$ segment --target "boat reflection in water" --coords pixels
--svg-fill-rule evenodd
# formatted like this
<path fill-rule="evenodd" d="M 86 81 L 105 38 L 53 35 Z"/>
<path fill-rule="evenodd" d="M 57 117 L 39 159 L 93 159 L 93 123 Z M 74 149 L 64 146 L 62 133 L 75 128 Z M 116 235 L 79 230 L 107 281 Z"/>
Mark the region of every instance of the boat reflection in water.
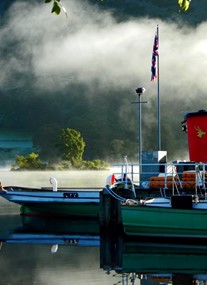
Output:
<path fill-rule="evenodd" d="M 116 238 L 105 235 L 102 235 L 100 245 L 101 267 L 109 274 L 113 274 L 114 270 L 117 276 L 130 280 L 131 284 L 135 284 L 136 280 L 139 279 L 141 284 L 177 284 L 181 285 L 188 284 L 207 284 L 207 243 L 199 244 L 195 243 L 195 241 L 177 240 L 168 240 L 167 244 L 163 238 L 157 239 L 152 239 L 146 236 L 144 239 L 119 236 Z"/>
<path fill-rule="evenodd" d="M 108 276 L 110 283 L 107 284 L 139 284 L 143 285 L 148 284 L 178 284 L 182 285 L 187 284 L 207 284 L 207 243 L 200 244 L 190 243 L 181 240 L 177 241 L 175 240 L 171 243 L 165 243 L 164 240 L 143 240 L 136 238 L 130 238 L 120 234 L 111 233 L 105 229 L 100 230 L 97 220 L 84 220 L 52 219 L 29 217 L 21 217 L 17 215 L 12 218 L 12 216 L 3 223 L 3 218 L 1 215 L 1 228 L 0 237 L 1 245 L 18 244 L 44 244 L 49 246 L 48 250 L 52 253 L 58 252 L 58 247 L 66 246 L 79 247 L 100 247 L 100 264 L 96 267 L 103 269 Z M 113 283 L 111 283 L 111 277 L 113 279 Z"/>
<path fill-rule="evenodd" d="M 34 217 L 24 216 L 20 217 L 22 224 L 9 232 L 6 236 L 5 233 L 0 235 L 1 242 L 12 243 L 51 244 L 51 251 L 53 252 L 58 249 L 58 245 L 66 245 L 89 246 L 99 246 L 100 242 L 99 227 L 98 221 L 96 219 L 82 220 L 76 220 L 52 218 L 42 218 Z"/>

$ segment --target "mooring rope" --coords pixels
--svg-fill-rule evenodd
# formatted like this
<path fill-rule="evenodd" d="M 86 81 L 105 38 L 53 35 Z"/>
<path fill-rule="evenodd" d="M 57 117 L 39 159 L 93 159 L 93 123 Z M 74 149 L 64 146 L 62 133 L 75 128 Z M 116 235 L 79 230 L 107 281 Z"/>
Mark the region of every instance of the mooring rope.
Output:
<path fill-rule="evenodd" d="M 126 202 L 127 199 L 120 196 L 111 189 L 109 185 L 107 185 L 106 188 L 110 195 L 111 195 L 116 199 L 122 202 Z"/>

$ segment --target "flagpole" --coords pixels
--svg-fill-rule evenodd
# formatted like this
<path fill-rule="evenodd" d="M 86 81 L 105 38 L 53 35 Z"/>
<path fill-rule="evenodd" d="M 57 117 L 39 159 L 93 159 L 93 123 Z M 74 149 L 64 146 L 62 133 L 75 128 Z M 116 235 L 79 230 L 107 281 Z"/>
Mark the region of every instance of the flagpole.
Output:
<path fill-rule="evenodd" d="M 158 150 L 161 150 L 161 130 L 160 109 L 160 89 L 159 78 L 160 80 L 159 71 L 159 53 L 161 52 L 158 52 L 157 59 L 157 91 L 158 107 Z M 159 27 L 157 24 L 157 32 L 158 42 L 160 45 L 159 40 Z"/>

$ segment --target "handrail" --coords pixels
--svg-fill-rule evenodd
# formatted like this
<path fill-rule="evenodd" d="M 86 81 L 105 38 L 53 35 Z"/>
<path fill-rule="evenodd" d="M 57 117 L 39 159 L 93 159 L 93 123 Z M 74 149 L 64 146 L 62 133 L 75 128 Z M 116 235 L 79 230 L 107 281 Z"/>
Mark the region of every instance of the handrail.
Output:
<path fill-rule="evenodd" d="M 151 176 L 152 177 L 163 177 L 164 181 L 163 189 L 168 189 L 171 183 L 173 192 L 176 191 L 179 193 L 179 189 L 182 190 L 186 188 L 194 188 L 196 195 L 198 188 L 202 189 L 206 196 L 207 173 L 207 163 L 187 162 L 172 162 L 170 163 L 144 163 L 140 164 L 134 163 L 127 163 L 127 176 L 133 183 L 143 187 L 146 186 L 148 189 Z M 122 179 L 126 170 L 126 164 L 113 164 L 114 169 L 118 167 L 122 170 L 113 172 L 115 176 L 118 175 L 122 177 Z M 173 179 L 170 181 L 170 177 Z M 121 180 L 124 182 L 126 180 Z M 141 169 L 141 171 L 138 170 Z"/>

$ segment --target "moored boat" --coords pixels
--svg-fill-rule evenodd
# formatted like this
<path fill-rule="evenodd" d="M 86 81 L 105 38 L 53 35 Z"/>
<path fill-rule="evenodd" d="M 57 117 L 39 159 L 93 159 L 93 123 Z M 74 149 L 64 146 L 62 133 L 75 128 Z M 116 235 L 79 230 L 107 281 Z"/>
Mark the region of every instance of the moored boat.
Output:
<path fill-rule="evenodd" d="M 128 199 L 127 198 L 119 199 L 120 203 L 119 204 L 120 209 L 118 210 L 121 214 L 121 219 L 124 231 L 127 235 L 136 236 L 152 236 L 184 238 L 190 238 L 199 239 L 207 238 L 207 210 L 206 187 L 206 164 L 200 163 L 190 164 L 195 168 L 188 171 L 184 171 L 181 173 L 177 173 L 178 165 L 175 163 L 173 167 L 174 171 L 173 176 L 168 176 L 168 173 L 157 174 L 157 181 L 154 175 L 150 181 L 152 181 L 151 186 L 147 189 L 148 193 L 152 193 L 152 189 L 156 190 L 153 196 L 143 199 L 139 199 L 139 187 L 136 192 L 137 197 Z M 109 192 L 117 199 L 119 198 L 113 193 L 117 188 L 113 186 L 107 186 L 110 188 Z M 165 164 L 165 169 L 169 169 L 169 165 Z"/>
<path fill-rule="evenodd" d="M 40 215 L 82 217 L 99 218 L 100 193 L 101 189 L 97 188 L 57 188 L 57 180 L 51 177 L 50 181 L 53 186 L 52 188 L 30 188 L 14 186 L 9 186 L 3 187 L 0 191 L 0 196 L 11 202 L 21 205 L 21 215 Z"/>
<path fill-rule="evenodd" d="M 163 204 L 161 205 L 158 201 L 158 205 L 150 205 L 150 203 L 145 204 L 131 205 L 122 205 L 121 208 L 122 219 L 124 230 L 127 235 L 146 236 L 161 236 L 165 237 L 188 238 L 194 238 L 196 239 L 207 238 L 207 202 L 202 204 L 202 208 L 196 208 L 196 202 L 192 201 L 192 208 L 185 207 L 186 202 L 185 197 L 189 200 L 189 196 L 173 196 L 169 203 Z M 178 207 L 172 206 L 171 201 L 176 197 L 183 198 L 183 207 L 180 206 L 180 200 Z M 156 199 L 153 199 L 155 203 Z M 193 198 L 190 196 L 191 200 Z"/>
<path fill-rule="evenodd" d="M 202 239 L 207 239 L 207 144 L 207 128 L 206 130 L 207 115 L 207 111 L 201 111 L 194 113 L 188 113 L 182 123 L 183 130 L 187 131 L 189 147 L 190 161 L 186 162 L 175 161 L 171 163 L 163 162 L 156 165 L 153 161 L 155 155 L 146 154 L 147 159 L 151 157 L 151 161 L 145 161 L 142 156 L 143 164 L 139 166 L 139 180 L 135 198 L 120 200 L 120 210 L 124 231 L 127 235 L 138 236 L 153 236 Z M 146 196 L 141 200 L 139 193 L 145 189 L 145 193 L 153 194 L 148 197 Z M 118 186 L 109 185 L 110 192 L 117 191 Z M 148 173 L 145 172 L 148 168 Z M 159 151 L 157 157 L 159 157 Z"/>

